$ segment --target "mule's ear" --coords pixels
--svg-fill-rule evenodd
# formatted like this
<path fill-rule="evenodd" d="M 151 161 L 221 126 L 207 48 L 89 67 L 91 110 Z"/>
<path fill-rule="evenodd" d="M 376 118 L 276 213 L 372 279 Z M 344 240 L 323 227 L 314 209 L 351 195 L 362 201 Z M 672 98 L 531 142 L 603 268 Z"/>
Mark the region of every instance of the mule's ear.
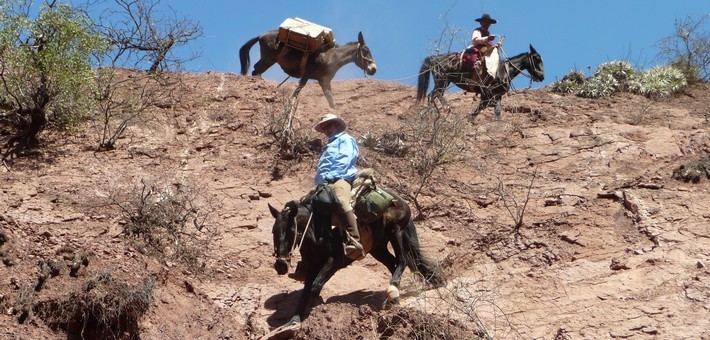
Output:
<path fill-rule="evenodd" d="M 365 45 L 364 38 L 362 32 L 360 31 L 358 35 L 358 41 L 361 45 Z"/>
<path fill-rule="evenodd" d="M 276 218 L 278 217 L 279 213 L 280 212 L 269 203 L 267 203 L 270 211 L 273 217 Z"/>
<path fill-rule="evenodd" d="M 530 52 L 533 54 L 538 54 L 534 47 L 530 44 Z"/>

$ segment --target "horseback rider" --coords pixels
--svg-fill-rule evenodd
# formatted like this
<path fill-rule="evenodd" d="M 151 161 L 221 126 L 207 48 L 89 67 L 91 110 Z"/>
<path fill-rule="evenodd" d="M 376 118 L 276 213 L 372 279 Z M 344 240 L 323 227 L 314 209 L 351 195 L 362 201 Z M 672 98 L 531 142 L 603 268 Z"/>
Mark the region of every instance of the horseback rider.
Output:
<path fill-rule="evenodd" d="M 347 125 L 344 120 L 334 114 L 325 114 L 319 123 L 314 126 L 314 130 L 325 134 L 328 138 L 328 142 L 322 154 L 318 163 L 314 180 L 316 186 L 322 183 L 327 183 L 334 192 L 340 203 L 341 226 L 349 234 L 345 249 L 347 258 L 358 260 L 364 258 L 363 246 L 359 242 L 359 233 L 355 214 L 351 204 L 351 196 L 352 182 L 355 178 L 357 173 L 356 164 L 359 155 L 359 151 L 356 140 L 345 132 Z"/>
<path fill-rule="evenodd" d="M 479 79 L 478 75 L 482 74 L 486 64 L 482 60 L 491 53 L 494 47 L 500 45 L 500 41 L 497 45 L 493 43 L 496 37 L 495 34 L 491 34 L 489 30 L 492 24 L 499 22 L 486 13 L 476 20 L 482 25 L 475 29 L 471 35 L 471 44 L 463 54 L 462 64 L 461 65 L 464 71 L 470 72 L 472 79 Z"/>
<path fill-rule="evenodd" d="M 498 20 L 491 18 L 490 14 L 486 13 L 479 18 L 475 20 L 482 25 L 472 31 L 474 32 L 471 35 L 471 47 L 476 52 L 475 56 L 477 59 L 473 62 L 479 63 L 487 53 L 491 51 L 494 46 L 493 41 L 496 37 L 496 34 L 491 34 L 489 30 L 492 24 L 498 23 Z"/>

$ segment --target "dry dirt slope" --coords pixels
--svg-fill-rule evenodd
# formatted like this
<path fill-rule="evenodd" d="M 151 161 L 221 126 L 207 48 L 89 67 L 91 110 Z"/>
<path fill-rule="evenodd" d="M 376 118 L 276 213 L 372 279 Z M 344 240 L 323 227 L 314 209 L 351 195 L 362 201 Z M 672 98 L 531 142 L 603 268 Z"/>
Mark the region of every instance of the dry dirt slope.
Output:
<path fill-rule="evenodd" d="M 419 198 L 429 217 L 416 223 L 425 254 L 443 263 L 452 276 L 446 288 L 426 291 L 411 275 L 403 281 L 403 305 L 391 311 L 379 310 L 389 278 L 385 268 L 369 258 L 341 271 L 323 288 L 323 300 L 294 336 L 298 338 L 410 338 L 423 335 L 471 338 L 481 329 L 494 338 L 536 339 L 637 338 L 708 338 L 710 326 L 710 219 L 709 180 L 688 184 L 669 177 L 677 166 L 710 154 L 710 89 L 705 83 L 670 101 L 656 102 L 624 93 L 596 101 L 551 93 L 545 89 L 517 91 L 504 98 L 503 122 L 496 122 L 489 108 L 471 126 L 463 118 L 477 100 L 463 93 L 446 94 L 454 111 L 447 119 L 458 120 L 464 129 L 465 148 L 437 171 Z M 283 94 L 293 86 L 229 74 L 184 74 L 187 87 L 176 90 L 174 100 L 151 112 L 152 121 L 133 127 L 113 152 L 93 153 L 96 138 L 90 127 L 76 137 L 44 136 L 48 147 L 33 156 L 15 160 L 9 168 L 0 167 L 0 252 L 4 260 L 0 268 L 0 338 L 68 338 L 65 332 L 50 329 L 39 307 L 58 300 L 66 305 L 108 276 L 120 288 L 126 285 L 136 292 L 153 291 L 146 314 L 137 326 L 142 338 L 258 338 L 285 322 L 293 314 L 300 284 L 274 273 L 268 203 L 278 207 L 308 190 L 316 159 L 305 157 L 300 162 L 277 160 L 267 132 L 272 115 L 281 111 Z M 183 262 L 152 257 L 121 234 L 125 223 L 116 207 L 105 204 L 108 198 L 129 190 L 142 180 L 193 188 L 201 211 L 209 211 L 208 230 L 214 231 L 202 271 L 189 269 Z M 355 137 L 395 131 L 408 132 L 408 123 L 419 111 L 412 87 L 373 80 L 351 80 L 333 84 L 337 110 L 329 110 L 318 86 L 310 83 L 302 92 L 295 123 L 306 133 L 324 112 L 342 114 Z M 414 191 L 419 176 L 411 170 L 411 157 L 394 157 L 361 147 L 362 164 L 376 169 L 385 185 L 405 193 Z M 56 262 L 62 270 L 37 289 L 38 263 Z M 519 210 L 527 199 L 521 229 L 513 230 L 516 199 Z M 67 266 L 84 253 L 87 260 L 73 276 Z M 453 320 L 440 326 L 416 310 Z"/>

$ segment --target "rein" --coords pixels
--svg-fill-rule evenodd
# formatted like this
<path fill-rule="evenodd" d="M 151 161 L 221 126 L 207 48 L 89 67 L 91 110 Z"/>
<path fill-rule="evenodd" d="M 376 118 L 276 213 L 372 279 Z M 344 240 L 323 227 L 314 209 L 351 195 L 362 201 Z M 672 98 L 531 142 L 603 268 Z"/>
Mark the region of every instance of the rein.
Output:
<path fill-rule="evenodd" d="M 298 246 L 296 246 L 297 242 L 294 242 L 294 244 L 292 248 L 291 253 L 301 248 L 303 242 L 309 226 L 310 226 L 311 219 L 313 215 L 313 211 L 309 214 L 309 218 L 302 234 L 302 236 L 300 242 L 298 242 Z M 296 231 L 296 235 L 298 235 L 298 230 L 297 219 L 295 215 L 294 217 L 294 224 Z"/>
<path fill-rule="evenodd" d="M 505 55 L 505 53 L 501 47 L 501 52 L 508 60 L 507 64 L 514 68 L 515 69 L 521 74 L 526 77 L 530 79 L 528 88 L 531 88 L 533 80 L 532 75 L 527 73 L 525 69 L 521 69 L 513 63 L 509 61 L 511 60 Z M 529 63 L 531 68 L 535 71 L 535 66 L 532 59 L 532 54 L 526 51 L 528 62 Z M 507 67 L 506 66 L 506 71 L 508 79 L 511 89 L 513 85 L 512 80 L 510 77 L 510 72 L 509 72 Z"/>
<path fill-rule="evenodd" d="M 313 217 L 313 212 L 311 212 L 308 219 L 307 223 L 302 234 L 301 238 L 299 242 L 294 241 L 293 245 L 287 256 L 291 266 L 294 266 L 293 259 L 291 255 L 295 253 L 298 254 L 297 250 L 300 249 L 304 240 L 308 229 L 311 223 L 312 215 Z M 293 220 L 296 234 L 296 239 L 298 236 L 298 231 L 297 216 L 294 216 Z"/>

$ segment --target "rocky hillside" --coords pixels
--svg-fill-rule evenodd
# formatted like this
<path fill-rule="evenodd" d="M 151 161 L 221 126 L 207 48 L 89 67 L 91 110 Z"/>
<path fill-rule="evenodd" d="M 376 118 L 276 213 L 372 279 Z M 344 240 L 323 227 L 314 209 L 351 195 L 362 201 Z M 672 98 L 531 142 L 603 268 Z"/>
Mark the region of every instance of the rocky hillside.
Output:
<path fill-rule="evenodd" d="M 335 110 L 329 108 L 318 86 L 310 83 L 301 93 L 294 121 L 296 144 L 316 146 L 321 137 L 310 129 L 324 113 L 338 113 L 348 122 L 351 134 L 364 141 L 396 141 L 397 153 L 362 144 L 360 166 L 374 168 L 382 184 L 402 194 L 420 216 L 415 222 L 424 253 L 438 263 L 449 279 L 445 287 L 430 290 L 406 270 L 400 306 L 383 311 L 389 271 L 370 256 L 337 273 L 323 289 L 321 302 L 297 330 L 273 332 L 292 317 L 302 284 L 276 273 L 273 267 L 272 219 L 267 203 L 279 208 L 309 190 L 318 155 L 278 149 L 273 132 L 293 85 L 228 74 L 183 74 L 183 86 L 173 88 L 170 97 L 129 128 L 115 150 L 96 153 L 97 135 L 93 125 L 72 136 L 43 133 L 44 148 L 0 167 L 0 339 L 104 338 L 112 334 L 142 339 L 253 339 L 265 336 L 301 338 L 468 338 L 489 336 L 498 339 L 668 338 L 709 338 L 710 330 L 710 180 L 700 175 L 698 183 L 672 179 L 673 170 L 710 154 L 710 86 L 701 83 L 677 98 L 659 102 L 626 93 L 595 100 L 553 93 L 546 89 L 517 90 L 503 98 L 503 121 L 495 121 L 491 108 L 484 111 L 473 125 L 465 120 L 479 99 L 459 91 L 446 94 L 452 111 L 441 110 L 439 118 L 453 133 L 440 141 L 449 148 L 427 182 L 417 168 L 422 150 L 421 131 L 430 131 L 420 122 L 435 122 L 434 113 L 416 104 L 414 87 L 368 79 L 334 82 Z M 168 221 L 163 233 L 137 228 L 136 216 Z M 158 216 L 147 210 L 155 196 L 166 203 Z"/>

